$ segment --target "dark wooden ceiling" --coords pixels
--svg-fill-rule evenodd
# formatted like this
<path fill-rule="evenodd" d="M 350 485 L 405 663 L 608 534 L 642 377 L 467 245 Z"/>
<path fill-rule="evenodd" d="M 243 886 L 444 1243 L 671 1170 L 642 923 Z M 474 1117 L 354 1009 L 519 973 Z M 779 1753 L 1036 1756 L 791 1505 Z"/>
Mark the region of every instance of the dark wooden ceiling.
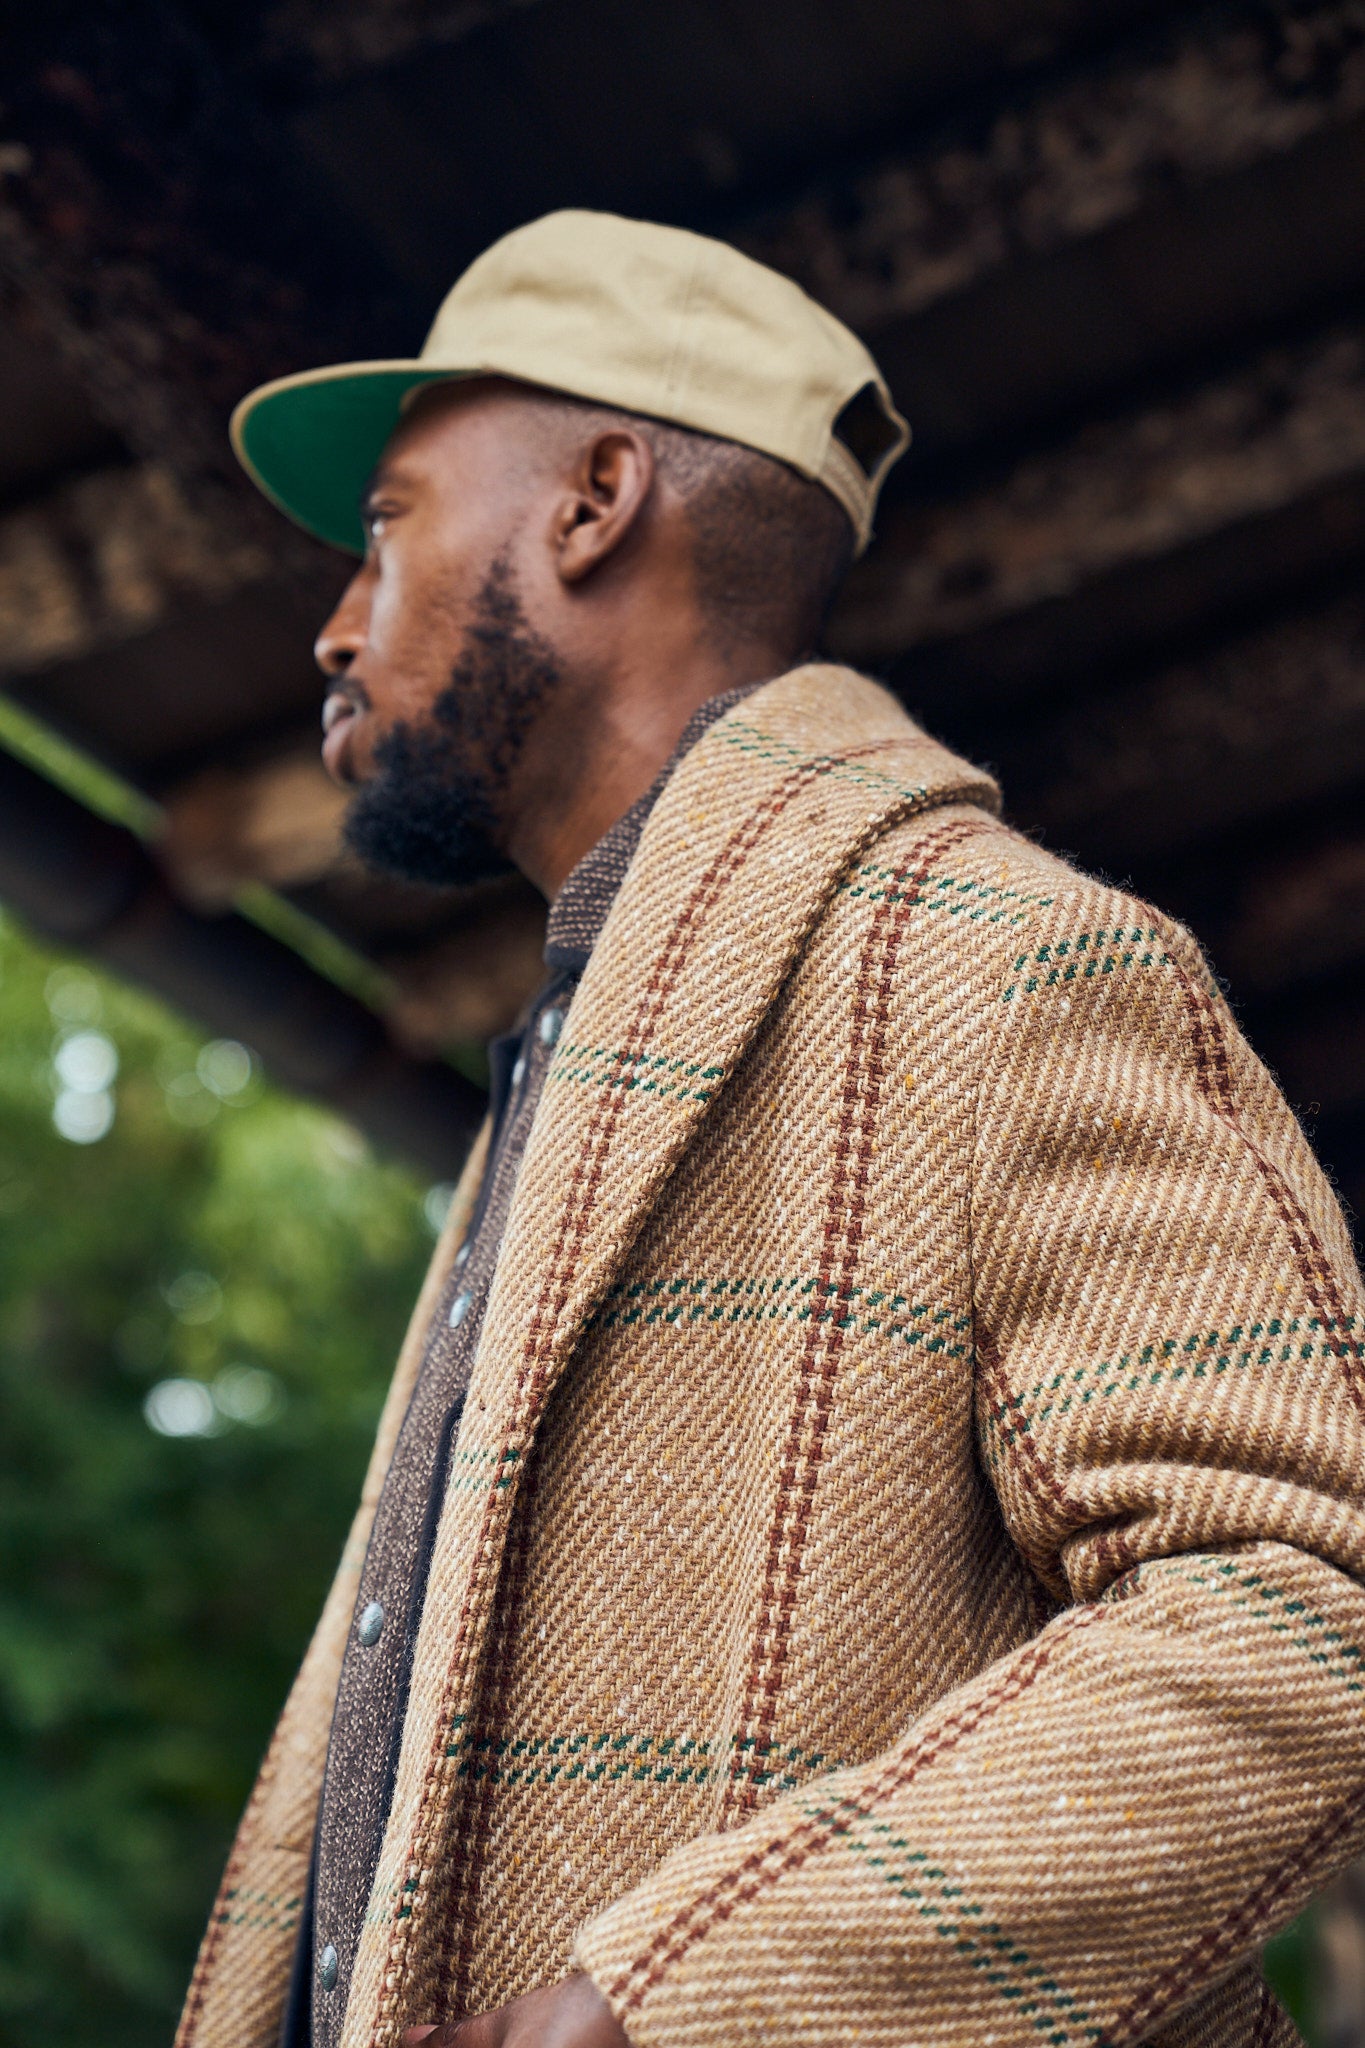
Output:
<path fill-rule="evenodd" d="M 452 1170 L 475 1103 L 439 1052 L 500 1022 L 534 973 L 538 907 L 520 886 L 462 894 L 400 890 L 359 875 L 336 848 L 336 805 L 315 764 L 317 689 L 308 643 L 343 566 L 288 531 L 236 477 L 223 440 L 227 410 L 253 381 L 317 361 L 411 350 L 460 266 L 499 231 L 558 204 L 608 206 L 719 232 L 793 275 L 867 336 L 917 430 L 870 555 L 851 580 L 833 630 L 834 650 L 887 677 L 936 732 L 999 769 L 1016 822 L 1190 920 L 1353 1205 L 1365 1205 L 1365 20 L 1359 0 L 1201 7 L 1098 0 L 970 0 L 939 10 L 851 0 L 682 0 L 652 11 L 609 0 L 290 0 L 251 5 L 129 3 L 36 11 L 11 37 L 0 139 L 0 681 L 11 696 L 165 806 L 165 837 L 149 852 L 9 767 L 0 778 L 0 891 L 34 921 L 160 987 L 439 1172 Z M 242 891 L 264 882 L 386 971 L 377 1017 L 241 916 Z"/>

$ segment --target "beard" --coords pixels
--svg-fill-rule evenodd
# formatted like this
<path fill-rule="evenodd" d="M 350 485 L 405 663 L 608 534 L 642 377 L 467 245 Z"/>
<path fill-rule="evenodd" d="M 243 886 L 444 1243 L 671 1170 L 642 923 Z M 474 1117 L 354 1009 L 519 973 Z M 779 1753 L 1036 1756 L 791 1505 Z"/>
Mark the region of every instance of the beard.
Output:
<path fill-rule="evenodd" d="M 532 629 L 521 606 L 508 556 L 496 557 L 475 599 L 473 617 L 448 682 L 425 721 L 398 721 L 374 749 L 374 773 L 350 805 L 344 828 L 345 843 L 366 865 L 414 882 L 438 885 L 471 884 L 510 872 L 512 864 L 498 848 L 499 822 L 512 775 L 537 712 L 563 680 L 555 648 Z"/>

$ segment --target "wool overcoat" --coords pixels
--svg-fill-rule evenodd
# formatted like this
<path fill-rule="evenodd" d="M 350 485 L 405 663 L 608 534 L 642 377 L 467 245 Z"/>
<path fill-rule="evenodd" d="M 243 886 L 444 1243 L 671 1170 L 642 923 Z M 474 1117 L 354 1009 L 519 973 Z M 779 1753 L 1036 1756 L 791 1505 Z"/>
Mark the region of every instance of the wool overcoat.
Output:
<path fill-rule="evenodd" d="M 1000 824 L 993 783 L 924 735 L 880 687 L 845 670 L 808 666 L 765 686 L 710 728 L 667 783 L 571 1007 L 522 1164 L 446 1490 L 415 1657 L 393 1801 L 345 2014 L 343 2048 L 392 2048 L 403 2025 L 491 2006 L 576 1966 L 591 1972 L 639 2048 L 881 2044 L 1262 2047 L 1293 2035 L 1259 1980 L 1255 1948 L 1365 1843 L 1365 1306 L 1340 1210 L 1275 1084 L 1242 1040 L 1194 941 L 1159 911 L 1073 870 Z M 188 1999 L 180 2048 L 270 2048 L 280 2017 L 359 1557 L 435 1299 L 466 1224 L 481 1157 L 475 1153 L 405 1346 L 349 1550 L 241 1826 Z"/>

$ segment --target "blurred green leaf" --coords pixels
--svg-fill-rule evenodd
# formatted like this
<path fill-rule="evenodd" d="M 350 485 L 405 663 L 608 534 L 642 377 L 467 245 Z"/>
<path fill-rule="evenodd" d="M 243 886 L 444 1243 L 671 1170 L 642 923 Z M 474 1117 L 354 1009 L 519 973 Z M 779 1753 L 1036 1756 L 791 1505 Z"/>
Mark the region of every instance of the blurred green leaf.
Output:
<path fill-rule="evenodd" d="M 1312 1986 L 1313 1953 L 1312 1914 L 1311 1908 L 1281 1934 L 1266 1945 L 1263 1955 L 1263 1972 L 1268 1983 L 1309 2043 L 1314 2041 Z"/>
<path fill-rule="evenodd" d="M 234 1822 L 339 1554 L 397 1344 L 432 1242 L 420 1184 L 374 1155 L 349 1127 L 264 1085 L 231 1048 L 202 1060 L 203 1039 L 149 999 L 37 944 L 0 918 L 0 1391 L 6 1418 L 0 1453 L 0 2037 L 20 2048 L 97 2035 L 105 2048 L 137 2048 L 168 2038 Z M 54 1125 L 56 1051 L 74 1032 L 103 1032 L 117 1050 L 113 1127 L 95 1143 L 68 1142 Z M 161 1435 L 146 1418 L 153 1415 L 210 1417 L 209 1434 Z"/>

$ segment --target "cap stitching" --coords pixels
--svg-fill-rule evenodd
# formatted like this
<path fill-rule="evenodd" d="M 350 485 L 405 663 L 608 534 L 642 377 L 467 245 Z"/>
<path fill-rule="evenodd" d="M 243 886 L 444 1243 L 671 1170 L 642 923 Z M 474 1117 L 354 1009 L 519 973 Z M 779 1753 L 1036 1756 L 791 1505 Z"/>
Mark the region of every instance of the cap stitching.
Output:
<path fill-rule="evenodd" d="M 680 359 L 683 353 L 685 329 L 692 307 L 699 275 L 703 260 L 709 253 L 699 238 L 693 238 L 694 245 L 691 251 L 691 263 L 675 330 L 674 342 L 664 380 L 663 397 L 671 403 L 676 399 Z"/>
<path fill-rule="evenodd" d="M 861 555 L 870 540 L 873 499 L 866 480 L 855 459 L 831 432 L 817 480 L 836 497 L 849 515 L 854 526 L 858 544 L 857 552 Z"/>

